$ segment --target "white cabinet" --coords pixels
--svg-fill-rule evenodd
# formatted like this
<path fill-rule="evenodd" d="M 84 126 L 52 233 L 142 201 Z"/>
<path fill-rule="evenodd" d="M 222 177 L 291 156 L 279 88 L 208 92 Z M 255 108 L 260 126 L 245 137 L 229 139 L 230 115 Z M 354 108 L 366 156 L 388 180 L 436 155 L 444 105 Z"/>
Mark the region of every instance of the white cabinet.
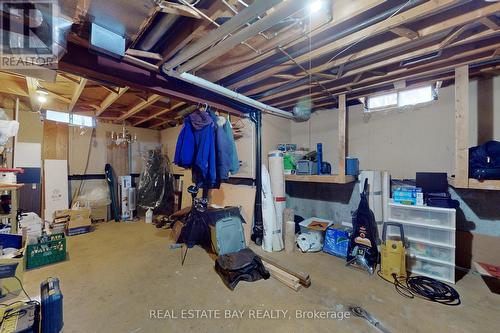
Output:
<path fill-rule="evenodd" d="M 409 243 L 409 247 L 407 250 L 407 269 L 414 274 L 431 277 L 446 282 L 455 283 L 455 243 L 456 221 L 456 209 L 422 206 L 416 206 L 404 205 L 390 202 L 389 205 L 389 221 L 402 223 L 404 229 L 405 237 Z M 388 236 L 393 236 L 398 235 L 399 230 L 389 227 L 388 232 Z"/>

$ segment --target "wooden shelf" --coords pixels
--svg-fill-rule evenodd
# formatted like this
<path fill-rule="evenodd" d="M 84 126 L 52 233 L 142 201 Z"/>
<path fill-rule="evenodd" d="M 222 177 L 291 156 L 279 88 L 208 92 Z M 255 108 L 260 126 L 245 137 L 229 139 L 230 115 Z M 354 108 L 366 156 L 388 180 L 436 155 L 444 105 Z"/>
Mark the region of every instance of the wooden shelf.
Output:
<path fill-rule="evenodd" d="M 24 184 L 0 184 L 0 190 L 16 190 L 24 186 Z"/>
<path fill-rule="evenodd" d="M 500 180 L 488 180 L 480 181 L 476 179 L 469 179 L 469 189 L 473 189 L 492 190 L 500 190 Z"/>
<path fill-rule="evenodd" d="M 448 177 L 448 181 L 449 185 L 455 188 L 471 189 L 486 190 L 500 190 L 500 180 L 488 180 L 480 181 L 476 179 L 470 178 L 468 180 L 468 186 L 465 187 L 456 185 L 456 182 L 454 177 Z"/>
<path fill-rule="evenodd" d="M 285 175 L 285 180 L 288 181 L 303 182 L 324 183 L 345 184 L 350 183 L 355 181 L 355 177 L 346 175 L 347 176 L 341 175 Z"/>

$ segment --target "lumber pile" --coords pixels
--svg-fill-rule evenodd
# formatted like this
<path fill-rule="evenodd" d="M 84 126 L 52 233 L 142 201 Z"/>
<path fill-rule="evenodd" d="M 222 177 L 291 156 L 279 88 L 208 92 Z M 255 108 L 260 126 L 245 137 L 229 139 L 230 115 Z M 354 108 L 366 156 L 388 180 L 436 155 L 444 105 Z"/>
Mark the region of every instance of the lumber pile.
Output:
<path fill-rule="evenodd" d="M 311 284 L 311 280 L 308 274 L 303 272 L 296 272 L 292 270 L 285 267 L 274 260 L 268 257 L 264 256 L 260 256 L 266 269 L 270 272 L 271 276 L 293 290 L 297 291 L 304 287 L 308 288 Z"/>

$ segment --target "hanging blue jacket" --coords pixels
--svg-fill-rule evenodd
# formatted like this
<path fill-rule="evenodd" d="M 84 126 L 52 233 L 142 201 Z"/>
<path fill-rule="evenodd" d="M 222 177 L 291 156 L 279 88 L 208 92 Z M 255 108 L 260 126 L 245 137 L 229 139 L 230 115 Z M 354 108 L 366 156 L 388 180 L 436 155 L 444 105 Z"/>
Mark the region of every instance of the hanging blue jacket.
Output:
<path fill-rule="evenodd" d="M 229 143 L 229 148 L 231 152 L 230 154 L 231 156 L 231 165 L 229 170 L 232 175 L 233 175 L 239 172 L 240 165 L 233 133 L 229 119 L 227 119 L 223 127 L 227 137 L 228 137 Z"/>
<path fill-rule="evenodd" d="M 192 169 L 193 180 L 197 186 L 204 188 L 210 188 L 215 187 L 217 182 L 216 167 L 215 134 L 214 124 L 210 117 L 198 110 L 184 118 L 184 126 L 179 135 L 176 147 L 174 162 L 178 166 Z"/>

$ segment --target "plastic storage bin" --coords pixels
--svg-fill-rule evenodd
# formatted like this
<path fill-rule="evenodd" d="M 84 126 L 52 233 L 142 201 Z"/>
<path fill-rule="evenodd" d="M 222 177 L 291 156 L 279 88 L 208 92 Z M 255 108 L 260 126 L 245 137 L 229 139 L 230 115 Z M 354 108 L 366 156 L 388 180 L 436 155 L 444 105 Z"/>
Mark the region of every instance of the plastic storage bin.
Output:
<path fill-rule="evenodd" d="M 439 226 L 455 228 L 455 213 L 445 209 L 423 206 L 411 206 L 410 210 L 407 206 L 398 204 L 391 204 L 391 218 L 411 222 L 433 226 Z"/>
<path fill-rule="evenodd" d="M 26 268 L 29 269 L 38 267 L 66 260 L 66 239 L 63 233 L 62 233 L 39 237 L 39 243 L 27 245 L 26 252 Z"/>
<path fill-rule="evenodd" d="M 452 264 L 448 264 L 436 262 L 415 257 L 409 256 L 407 264 L 407 268 L 413 273 L 417 275 L 421 275 L 430 277 L 439 280 L 452 283 L 455 283 L 455 266 Z"/>
<path fill-rule="evenodd" d="M 415 256 L 426 258 L 436 261 L 440 261 L 452 264 L 455 264 L 455 248 L 434 245 L 422 243 L 415 241 L 409 240 L 409 246 L 408 251 L 410 255 Z"/>
<path fill-rule="evenodd" d="M 403 205 L 392 202 L 389 205 L 389 221 L 403 224 L 405 236 L 409 242 L 408 255 L 408 270 L 415 274 L 428 276 L 442 281 L 455 283 L 455 254 L 456 230 L 455 221 L 456 213 L 455 209 L 420 206 L 411 206 Z M 399 235 L 394 229 L 389 229 L 389 236 L 394 236 Z"/>

